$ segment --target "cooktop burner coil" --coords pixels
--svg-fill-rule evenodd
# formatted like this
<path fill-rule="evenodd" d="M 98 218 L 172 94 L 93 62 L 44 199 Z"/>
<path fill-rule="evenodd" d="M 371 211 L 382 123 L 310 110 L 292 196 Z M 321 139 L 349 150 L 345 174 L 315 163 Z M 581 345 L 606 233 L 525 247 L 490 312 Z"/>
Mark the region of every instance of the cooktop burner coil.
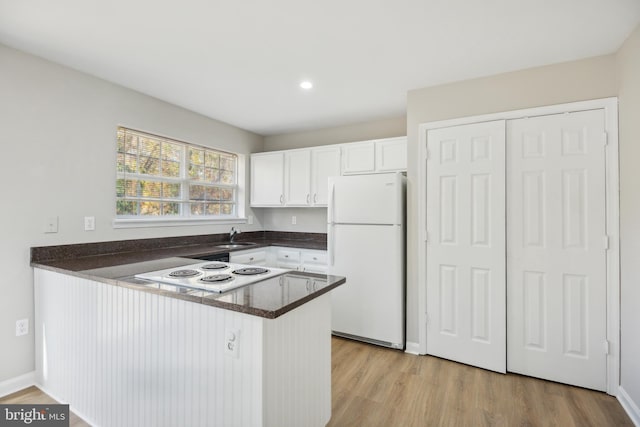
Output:
<path fill-rule="evenodd" d="M 191 269 L 179 269 L 181 270 L 176 270 L 169 273 L 168 276 L 176 278 L 185 278 L 197 276 L 201 274 L 199 271 Z"/>
<path fill-rule="evenodd" d="M 200 267 L 200 269 L 205 270 L 219 270 L 228 268 L 228 264 L 223 263 L 215 262 L 217 263 L 212 263 L 206 264 Z"/>
<path fill-rule="evenodd" d="M 233 274 L 242 275 L 254 275 L 268 273 L 269 271 L 268 269 L 259 267 L 248 267 L 244 268 L 238 269 L 232 272 Z"/>
<path fill-rule="evenodd" d="M 199 279 L 200 282 L 209 283 L 219 283 L 228 282 L 234 280 L 233 276 L 232 276 L 228 274 L 216 274 L 212 275 L 208 275 L 203 277 Z"/>

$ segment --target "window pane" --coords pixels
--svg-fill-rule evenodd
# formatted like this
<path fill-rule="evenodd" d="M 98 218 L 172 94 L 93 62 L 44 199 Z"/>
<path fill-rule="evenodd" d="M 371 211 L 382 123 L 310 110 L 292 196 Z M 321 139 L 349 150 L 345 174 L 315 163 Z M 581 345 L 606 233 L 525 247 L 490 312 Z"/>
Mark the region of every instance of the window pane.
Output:
<path fill-rule="evenodd" d="M 217 169 L 207 168 L 205 171 L 205 181 L 211 183 L 218 183 L 219 181 L 219 170 Z"/>
<path fill-rule="evenodd" d="M 138 153 L 138 140 L 137 136 L 127 133 L 125 137 L 125 150 L 127 153 L 136 154 Z"/>
<path fill-rule="evenodd" d="M 125 180 L 125 196 L 130 197 L 137 197 L 138 195 L 138 181 L 136 180 Z"/>
<path fill-rule="evenodd" d="M 217 153 L 212 152 L 207 150 L 205 160 L 205 164 L 207 167 L 218 168 L 219 166 L 220 159 L 220 155 Z"/>
<path fill-rule="evenodd" d="M 160 155 L 160 142 L 152 139 L 146 138 L 139 138 L 139 153 L 143 156 L 156 157 L 157 159 Z"/>
<path fill-rule="evenodd" d="M 221 204 L 221 213 L 225 215 L 229 215 L 233 214 L 233 204 Z"/>
<path fill-rule="evenodd" d="M 176 162 L 180 162 L 182 155 L 182 147 L 176 144 L 168 143 L 166 142 L 162 144 L 162 159 L 171 161 Z"/>
<path fill-rule="evenodd" d="M 138 172 L 137 168 L 138 164 L 137 156 L 128 154 L 126 155 L 125 156 L 125 172 L 132 173 L 136 173 Z"/>
<path fill-rule="evenodd" d="M 162 214 L 165 215 L 170 215 L 174 216 L 180 214 L 180 204 L 178 203 L 163 203 L 162 206 Z"/>
<path fill-rule="evenodd" d="M 146 198 L 160 198 L 161 194 L 162 184 L 158 182 L 150 181 L 140 181 L 140 196 Z"/>
<path fill-rule="evenodd" d="M 206 190 L 206 196 L 207 200 L 216 200 L 214 201 L 220 200 L 220 189 L 217 187 L 207 187 Z"/>
<path fill-rule="evenodd" d="M 220 205 L 216 203 L 217 204 L 208 204 L 205 206 L 207 215 L 219 215 L 220 213 Z"/>
<path fill-rule="evenodd" d="M 136 209 L 137 205 L 137 202 L 133 201 L 118 200 L 117 203 L 116 210 L 116 214 L 119 215 L 136 215 L 137 211 Z"/>
<path fill-rule="evenodd" d="M 162 192 L 163 198 L 180 198 L 181 192 L 181 185 L 177 183 L 163 183 L 162 186 Z"/>
<path fill-rule="evenodd" d="M 189 177 L 193 180 L 201 180 L 204 174 L 203 168 L 201 166 L 191 165 L 189 167 Z"/>
<path fill-rule="evenodd" d="M 143 174 L 154 175 L 159 175 L 159 159 L 157 158 L 144 156 L 140 156 L 139 161 L 139 173 Z"/>
<path fill-rule="evenodd" d="M 221 161 L 220 168 L 224 170 L 230 171 L 234 171 L 235 167 L 234 168 L 235 162 L 235 158 L 226 156 L 225 157 L 221 157 Z"/>
<path fill-rule="evenodd" d="M 226 188 L 224 188 L 220 190 L 220 199 L 226 201 L 233 201 L 233 190 Z"/>
<path fill-rule="evenodd" d="M 205 200 L 205 187 L 200 185 L 191 185 L 190 188 L 190 200 Z"/>
<path fill-rule="evenodd" d="M 144 201 L 140 202 L 140 215 L 159 215 L 161 211 L 160 209 L 161 203 L 159 202 Z"/>
<path fill-rule="evenodd" d="M 162 160 L 162 175 L 166 177 L 172 177 L 179 178 L 180 174 L 180 163 L 175 161 Z"/>
<path fill-rule="evenodd" d="M 190 151 L 190 163 L 196 165 L 203 165 L 204 163 L 204 150 L 201 150 L 192 148 L 188 151 Z"/>
<path fill-rule="evenodd" d="M 191 206 L 191 214 L 194 215 L 202 215 L 204 212 L 204 204 L 198 204 L 192 203 Z"/>
<path fill-rule="evenodd" d="M 230 185 L 234 184 L 234 173 L 229 171 L 222 171 L 220 177 L 220 181 L 221 183 Z"/>

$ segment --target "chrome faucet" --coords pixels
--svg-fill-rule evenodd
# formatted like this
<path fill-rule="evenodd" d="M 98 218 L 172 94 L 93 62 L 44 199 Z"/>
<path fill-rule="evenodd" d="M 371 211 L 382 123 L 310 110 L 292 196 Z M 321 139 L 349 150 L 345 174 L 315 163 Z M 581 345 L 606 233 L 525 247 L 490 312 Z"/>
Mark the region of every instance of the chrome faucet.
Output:
<path fill-rule="evenodd" d="M 233 243 L 236 236 L 236 235 L 241 233 L 242 232 L 238 229 L 235 229 L 235 227 L 232 227 L 230 233 L 230 243 Z"/>

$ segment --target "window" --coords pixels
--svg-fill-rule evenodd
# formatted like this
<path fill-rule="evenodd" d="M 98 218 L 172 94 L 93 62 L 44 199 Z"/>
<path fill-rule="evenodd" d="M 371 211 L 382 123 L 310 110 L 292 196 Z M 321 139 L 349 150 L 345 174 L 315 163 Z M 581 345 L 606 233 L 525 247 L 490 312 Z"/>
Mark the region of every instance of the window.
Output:
<path fill-rule="evenodd" d="M 194 145 L 125 128 L 119 126 L 117 135 L 116 219 L 171 219 L 223 219 L 238 218 L 238 186 L 237 181 L 238 155 Z"/>

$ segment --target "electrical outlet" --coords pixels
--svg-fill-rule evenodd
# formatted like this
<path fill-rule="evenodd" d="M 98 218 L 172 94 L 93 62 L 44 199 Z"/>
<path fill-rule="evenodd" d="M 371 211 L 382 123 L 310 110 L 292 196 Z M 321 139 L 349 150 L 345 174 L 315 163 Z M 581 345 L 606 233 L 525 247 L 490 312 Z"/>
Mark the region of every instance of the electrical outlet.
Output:
<path fill-rule="evenodd" d="M 251 215 L 249 215 L 247 221 L 248 224 L 251 225 L 253 224 L 253 216 Z"/>
<path fill-rule="evenodd" d="M 57 233 L 58 231 L 58 218 L 57 216 L 47 217 L 44 226 L 44 233 Z"/>
<path fill-rule="evenodd" d="M 29 319 L 22 319 L 16 321 L 16 336 L 20 336 L 27 335 L 29 331 Z"/>
<path fill-rule="evenodd" d="M 297 220 L 296 216 L 292 216 L 291 219 L 291 223 L 292 225 L 296 225 L 297 221 Z"/>
<path fill-rule="evenodd" d="M 235 359 L 239 359 L 240 329 L 231 328 L 225 328 L 225 355 Z"/>
<path fill-rule="evenodd" d="M 95 217 L 93 216 L 85 216 L 84 219 L 84 230 L 87 231 L 91 231 L 95 230 Z"/>

